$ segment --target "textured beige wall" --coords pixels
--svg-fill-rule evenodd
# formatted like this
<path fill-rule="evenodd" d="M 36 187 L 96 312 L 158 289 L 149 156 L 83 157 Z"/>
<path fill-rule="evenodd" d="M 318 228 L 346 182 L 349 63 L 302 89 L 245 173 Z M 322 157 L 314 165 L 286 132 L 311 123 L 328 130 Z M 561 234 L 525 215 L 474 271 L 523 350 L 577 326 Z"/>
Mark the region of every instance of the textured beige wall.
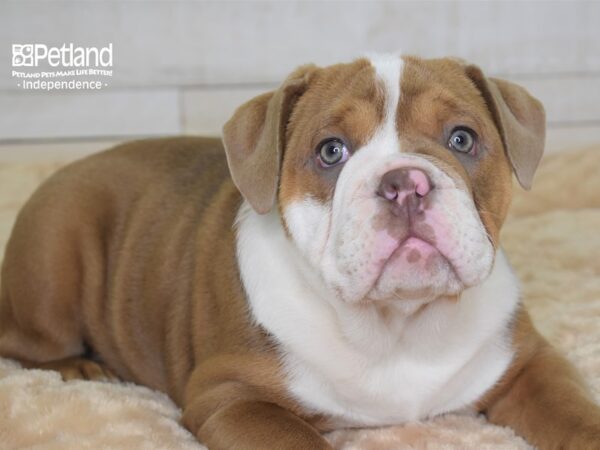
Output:
<path fill-rule="evenodd" d="M 600 141 L 600 2 L 566 1 L 471 2 L 461 1 L 427 2 L 341 2 L 273 1 L 269 2 L 87 1 L 49 1 L 5 0 L 0 3 L 0 143 L 0 152 L 14 153 L 14 144 L 81 139 L 120 140 L 132 136 L 190 133 L 218 134 L 222 123 L 239 103 L 276 85 L 293 67 L 306 62 L 324 64 L 351 59 L 368 52 L 405 52 L 429 56 L 456 55 L 477 63 L 489 73 L 520 81 L 545 103 L 550 127 L 548 149 L 553 150 Z M 114 76 L 108 81 L 109 87 L 101 91 L 45 93 L 22 90 L 11 76 L 11 44 L 33 42 L 58 45 L 68 41 L 83 46 L 103 46 L 112 41 L 114 49 Z"/>

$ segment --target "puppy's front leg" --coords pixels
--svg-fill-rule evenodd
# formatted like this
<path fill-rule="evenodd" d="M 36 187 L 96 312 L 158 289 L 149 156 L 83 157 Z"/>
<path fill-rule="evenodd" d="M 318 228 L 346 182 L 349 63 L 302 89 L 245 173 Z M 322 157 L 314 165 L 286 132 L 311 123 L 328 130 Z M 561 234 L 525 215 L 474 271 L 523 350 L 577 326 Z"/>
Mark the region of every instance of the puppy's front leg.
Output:
<path fill-rule="evenodd" d="M 237 355 L 233 357 L 222 356 L 213 358 L 196 369 L 189 380 L 186 390 L 184 405 L 183 423 L 197 438 L 211 450 L 334 450 L 331 446 L 321 435 L 317 429 L 294 412 L 294 403 L 290 402 L 287 392 L 277 376 L 273 377 L 278 372 L 278 361 L 264 356 L 258 357 L 245 355 Z"/>
<path fill-rule="evenodd" d="M 585 450 L 600 449 L 600 408 L 593 401 L 582 380 L 572 365 L 544 340 L 534 329 L 525 311 L 521 311 L 515 335 L 520 347 L 520 352 L 506 378 L 491 396 L 490 401 L 485 410 L 490 421 L 494 423 L 510 427 L 532 444 L 541 450 L 554 449 Z"/>
<path fill-rule="evenodd" d="M 195 432 L 197 438 L 211 450 L 309 450 L 332 450 L 332 448 L 316 429 L 291 412 L 271 403 L 256 401 L 235 401 L 216 410 Z M 184 414 L 186 424 L 193 421 L 189 410 Z"/>

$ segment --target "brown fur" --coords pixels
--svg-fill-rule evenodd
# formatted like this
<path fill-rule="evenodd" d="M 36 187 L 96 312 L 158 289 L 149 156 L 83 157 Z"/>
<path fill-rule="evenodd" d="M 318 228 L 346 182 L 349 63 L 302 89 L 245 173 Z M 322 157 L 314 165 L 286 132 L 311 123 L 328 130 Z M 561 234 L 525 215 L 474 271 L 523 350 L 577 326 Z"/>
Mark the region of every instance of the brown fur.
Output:
<path fill-rule="evenodd" d="M 522 307 L 515 318 L 513 336 L 513 342 L 517 352 L 513 363 L 498 384 L 481 399 L 477 408 L 486 414 L 491 422 L 512 428 L 531 443 L 541 449 L 588 449 L 597 448 L 600 443 L 600 408 L 592 401 L 590 393 L 579 375 L 568 361 L 546 342 L 535 329 L 526 310 Z"/>
<path fill-rule="evenodd" d="M 257 211 L 265 212 L 308 193 L 323 202 L 331 197 L 337 173 L 320 171 L 314 164 L 316 147 L 323 138 L 340 135 L 355 152 L 373 133 L 383 116 L 383 93 L 366 59 L 322 69 L 306 66 L 293 73 L 279 90 L 250 101 L 240 109 L 225 128 L 225 142 L 233 181 L 229 176 L 222 144 L 216 139 L 184 138 L 134 142 L 88 158 L 59 171 L 38 189 L 21 211 L 6 249 L 0 295 L 0 354 L 21 360 L 29 367 L 54 368 L 67 377 L 100 378 L 112 376 L 104 366 L 85 357 L 98 358 L 120 377 L 166 391 L 184 410 L 183 423 L 211 449 L 330 449 L 318 432 L 336 427 L 334 419 L 306 412 L 286 392 L 276 343 L 250 317 L 236 262 L 234 220 L 241 198 L 236 186 Z M 483 84 L 478 72 L 457 61 L 407 58 L 397 124 L 403 150 L 421 153 L 462 180 L 472 192 L 483 221 L 495 245 L 510 201 L 511 168 L 527 180 L 536 160 L 518 149 L 519 133 L 501 105 L 518 101 L 519 124 L 525 127 L 538 116 L 536 106 L 508 85 Z M 479 401 L 478 407 L 495 423 L 508 424 L 541 448 L 588 448 L 599 439 L 600 415 L 571 367 L 538 336 L 523 310 L 514 323 L 515 361 L 500 384 Z M 483 150 L 473 161 L 455 156 L 444 146 L 449 124 L 469 125 L 478 132 Z"/>
<path fill-rule="evenodd" d="M 164 391 L 184 407 L 184 423 L 211 448 L 232 448 L 220 439 L 232 439 L 210 428 L 228 421 L 250 439 L 249 428 L 237 414 L 250 409 L 258 415 L 282 411 L 281 427 L 290 431 L 298 428 L 298 437 L 283 438 L 281 448 L 295 448 L 289 443 L 315 440 L 316 430 L 306 423 L 298 427 L 299 419 L 284 410 L 297 410 L 283 391 L 278 360 L 272 350 L 273 344 L 261 329 L 251 324 L 241 286 L 230 281 L 239 279 L 234 254 L 233 222 L 241 197 L 228 176 L 222 145 L 217 139 L 180 138 L 131 143 L 77 162 L 54 175 L 32 197 L 20 213 L 7 248 L 3 267 L 0 306 L 0 354 L 24 361 L 30 367 L 50 368 L 61 371 L 64 377 L 104 378 L 106 374 L 94 363 L 78 358 L 89 346 L 122 379 L 135 381 Z M 265 422 L 268 436 L 274 432 L 273 425 Z M 257 428 L 257 438 L 265 439 L 265 432 Z"/>

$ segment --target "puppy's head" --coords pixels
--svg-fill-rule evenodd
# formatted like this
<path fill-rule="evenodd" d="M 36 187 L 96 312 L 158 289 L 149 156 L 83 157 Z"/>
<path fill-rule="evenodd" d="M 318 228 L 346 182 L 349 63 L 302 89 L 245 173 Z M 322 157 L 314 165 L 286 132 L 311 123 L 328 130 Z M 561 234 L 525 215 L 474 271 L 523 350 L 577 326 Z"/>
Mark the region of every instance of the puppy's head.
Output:
<path fill-rule="evenodd" d="M 452 296 L 483 281 L 492 268 L 500 232 L 510 201 L 512 171 L 523 187 L 529 188 L 544 147 L 544 112 L 541 104 L 518 85 L 485 77 L 479 68 L 454 59 L 425 60 L 413 57 L 400 58 L 388 56 L 326 67 L 304 66 L 292 73 L 279 89 L 256 98 L 240 107 L 224 128 L 224 141 L 232 178 L 248 203 L 261 215 L 276 209 L 289 238 L 330 289 L 345 301 L 354 303 L 399 300 L 427 301 L 440 296 Z"/>

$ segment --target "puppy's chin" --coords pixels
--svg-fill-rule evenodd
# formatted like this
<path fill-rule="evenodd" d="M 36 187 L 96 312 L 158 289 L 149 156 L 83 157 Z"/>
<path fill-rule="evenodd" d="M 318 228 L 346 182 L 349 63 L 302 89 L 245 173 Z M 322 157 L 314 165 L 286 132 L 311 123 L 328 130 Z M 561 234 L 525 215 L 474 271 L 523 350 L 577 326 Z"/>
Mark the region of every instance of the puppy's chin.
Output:
<path fill-rule="evenodd" d="M 466 287 L 460 279 L 452 265 L 444 255 L 434 246 L 420 239 L 411 237 L 401 244 L 382 265 L 380 274 L 368 295 L 369 301 L 403 301 L 412 300 L 424 302 L 430 301 L 443 296 L 448 297 L 457 295 Z"/>

